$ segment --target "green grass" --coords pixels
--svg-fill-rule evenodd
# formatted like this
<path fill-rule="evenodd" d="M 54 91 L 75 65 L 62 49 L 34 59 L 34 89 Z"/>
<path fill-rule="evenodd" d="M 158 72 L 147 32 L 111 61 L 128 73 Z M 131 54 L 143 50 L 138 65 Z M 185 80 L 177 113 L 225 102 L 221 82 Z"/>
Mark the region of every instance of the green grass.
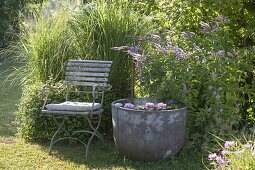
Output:
<path fill-rule="evenodd" d="M 0 151 L 1 155 L 0 162 L 0 168 L 10 169 L 14 169 L 18 167 L 21 169 L 50 169 L 48 168 L 57 169 L 124 169 L 138 169 L 153 170 L 162 169 L 181 170 L 192 169 L 197 170 L 206 168 L 201 163 L 202 155 L 198 153 L 194 153 L 191 151 L 182 152 L 171 160 L 167 161 L 151 162 L 145 162 L 133 161 L 126 159 L 116 151 L 115 146 L 111 143 L 107 144 L 107 146 L 103 148 L 96 144 L 91 145 L 89 157 L 88 159 L 84 159 L 84 148 L 78 144 L 74 145 L 56 145 L 52 156 L 48 156 L 47 151 L 49 142 L 42 145 L 25 143 L 19 140 L 7 138 L 0 140 Z"/>
<path fill-rule="evenodd" d="M 63 143 L 58 144 L 54 147 L 52 156 L 49 156 L 47 152 L 49 145 L 49 141 L 45 141 L 45 143 L 27 143 L 22 140 L 14 136 L 16 129 L 14 124 L 12 123 L 15 119 L 15 112 L 17 108 L 14 104 L 17 104 L 21 94 L 21 92 L 16 84 L 9 88 L 9 83 L 6 84 L 0 88 L 0 162 L 0 169 L 75 169 L 112 169 L 116 170 L 133 169 L 157 170 L 158 169 L 184 170 L 195 169 L 193 170 L 205 169 L 202 160 L 204 154 L 183 148 L 181 152 L 168 161 L 149 162 L 133 161 L 127 159 L 118 153 L 112 141 L 108 142 L 104 148 L 98 143 L 94 142 L 91 146 L 88 160 L 84 158 L 84 148 L 78 144 L 71 144 L 71 145 Z M 0 65 L 1 80 L 2 83 L 8 74 L 9 73 L 3 73 L 12 65 L 8 64 Z"/>
<path fill-rule="evenodd" d="M 14 124 L 13 123 L 14 119 L 15 121 L 15 116 L 14 112 L 16 111 L 17 107 L 16 105 L 21 95 L 21 91 L 20 88 L 18 88 L 17 84 L 10 85 L 11 82 L 8 82 L 4 83 L 7 76 L 9 72 L 6 71 L 10 68 L 11 68 L 11 65 L 7 64 L 3 64 L 3 61 L 0 60 L 0 136 L 12 136 L 16 133 L 16 129 Z"/>

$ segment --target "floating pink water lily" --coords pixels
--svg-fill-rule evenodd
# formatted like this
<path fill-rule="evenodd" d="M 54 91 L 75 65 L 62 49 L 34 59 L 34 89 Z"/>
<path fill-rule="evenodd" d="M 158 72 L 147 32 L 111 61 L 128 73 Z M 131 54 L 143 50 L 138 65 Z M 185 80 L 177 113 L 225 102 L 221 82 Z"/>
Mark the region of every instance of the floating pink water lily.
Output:
<path fill-rule="evenodd" d="M 135 108 L 135 105 L 131 103 L 125 103 L 124 108 L 133 109 Z"/>
<path fill-rule="evenodd" d="M 163 110 L 167 109 L 167 104 L 160 102 L 162 103 L 155 104 L 151 102 L 147 102 L 149 103 L 145 103 L 145 105 L 141 105 L 135 106 L 134 104 L 130 103 L 126 103 L 124 104 L 124 108 L 132 109 L 143 110 L 153 111 L 154 110 Z"/>
<path fill-rule="evenodd" d="M 150 102 L 149 102 L 145 104 L 145 109 L 149 110 L 150 111 L 154 110 L 155 106 L 155 104 Z"/>
<path fill-rule="evenodd" d="M 167 105 L 161 102 L 162 103 L 158 103 L 156 107 L 157 107 L 158 110 L 163 110 L 167 108 Z"/>

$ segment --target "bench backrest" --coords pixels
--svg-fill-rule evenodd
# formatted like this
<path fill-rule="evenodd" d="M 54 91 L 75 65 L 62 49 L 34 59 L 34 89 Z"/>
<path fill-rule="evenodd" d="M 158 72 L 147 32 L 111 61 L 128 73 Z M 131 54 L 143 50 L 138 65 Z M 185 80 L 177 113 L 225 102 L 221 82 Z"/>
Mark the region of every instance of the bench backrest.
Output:
<path fill-rule="evenodd" d="M 108 81 L 109 74 L 112 63 L 112 61 L 89 60 L 69 60 L 68 64 L 67 65 L 64 84 L 71 85 L 92 86 L 97 85 L 101 87 L 108 87 L 111 86 L 107 83 Z"/>

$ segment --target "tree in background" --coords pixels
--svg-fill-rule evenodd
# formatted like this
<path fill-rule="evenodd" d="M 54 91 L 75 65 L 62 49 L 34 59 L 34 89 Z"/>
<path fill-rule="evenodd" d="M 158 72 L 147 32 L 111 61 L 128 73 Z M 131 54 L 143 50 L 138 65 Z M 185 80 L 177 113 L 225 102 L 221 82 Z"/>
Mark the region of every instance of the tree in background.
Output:
<path fill-rule="evenodd" d="M 20 11 L 24 8 L 26 4 L 31 3 L 40 3 L 44 0 L 3 0 L 1 1 L 0 2 L 0 44 L 0 48 L 7 42 L 11 39 L 12 39 L 12 36 L 5 34 L 8 32 L 12 33 L 18 31 L 18 19 Z"/>

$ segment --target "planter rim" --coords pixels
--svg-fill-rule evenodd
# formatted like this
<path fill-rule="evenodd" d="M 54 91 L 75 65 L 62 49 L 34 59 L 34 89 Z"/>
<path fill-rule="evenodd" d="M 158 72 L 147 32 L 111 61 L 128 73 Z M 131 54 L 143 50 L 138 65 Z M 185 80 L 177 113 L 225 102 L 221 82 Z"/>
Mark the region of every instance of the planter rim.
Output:
<path fill-rule="evenodd" d="M 155 110 L 151 111 L 147 110 L 140 110 L 132 109 L 121 107 L 119 107 L 115 106 L 116 103 L 127 100 L 142 99 L 154 100 L 158 100 L 158 98 L 126 98 L 122 99 L 119 99 L 115 101 L 113 101 L 111 105 L 113 106 L 111 107 L 115 107 L 120 109 L 129 111 L 142 112 L 146 112 L 150 113 L 157 112 L 167 112 L 172 111 L 170 112 L 175 111 L 183 110 L 187 109 L 187 107 L 184 103 L 179 101 L 180 100 L 175 100 L 179 103 L 182 104 L 182 107 L 176 109 L 166 110 Z M 167 101 L 166 99 L 165 101 Z"/>

